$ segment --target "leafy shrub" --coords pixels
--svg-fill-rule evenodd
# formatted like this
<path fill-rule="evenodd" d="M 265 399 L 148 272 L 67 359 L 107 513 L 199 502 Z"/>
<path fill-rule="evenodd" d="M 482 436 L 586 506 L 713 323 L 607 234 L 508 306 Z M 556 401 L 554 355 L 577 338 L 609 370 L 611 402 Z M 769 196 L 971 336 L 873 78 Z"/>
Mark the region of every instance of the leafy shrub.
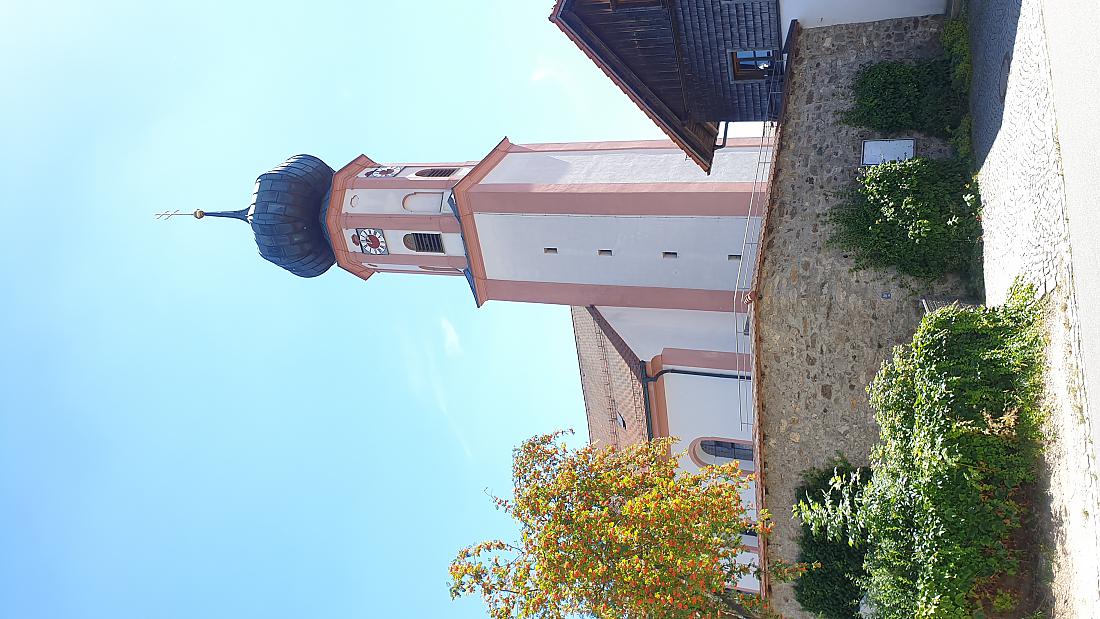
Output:
<path fill-rule="evenodd" d="M 1009 612 L 1015 610 L 1019 603 L 1019 596 L 1012 592 L 1003 590 L 997 592 L 993 599 L 992 607 L 994 611 L 1001 613 Z"/>
<path fill-rule="evenodd" d="M 883 163 L 868 169 L 847 201 L 832 210 L 831 220 L 835 226 L 831 243 L 854 254 L 855 269 L 896 267 L 899 272 L 928 280 L 936 279 L 948 272 L 962 270 L 967 265 L 981 231 L 978 219 L 979 198 L 965 162 L 950 160 L 911 159 L 907 161 Z"/>
<path fill-rule="evenodd" d="M 1004 307 L 971 309 L 951 306 L 925 316 L 910 345 L 895 348 L 893 359 L 884 364 L 868 391 L 881 429 L 880 440 L 871 455 L 871 478 L 865 483 L 858 473 L 834 482 L 831 502 L 800 502 L 795 511 L 815 532 L 824 530 L 834 539 L 848 537 L 867 546 L 864 584 L 880 618 L 971 618 L 996 579 L 1016 572 L 1017 552 L 1010 547 L 1010 536 L 1021 525 L 1020 485 L 1033 479 L 1039 444 L 1042 333 L 1033 288 L 1016 286 Z"/>
<path fill-rule="evenodd" d="M 960 17 L 947 21 L 941 34 L 941 41 L 951 68 L 951 75 L 952 85 L 955 90 L 965 96 L 969 93 L 972 75 L 972 64 L 969 40 L 967 16 L 964 12 Z"/>
<path fill-rule="evenodd" d="M 944 58 L 917 64 L 885 62 L 869 66 L 858 74 L 854 84 L 855 106 L 845 114 L 844 121 L 850 125 L 866 127 L 880 132 L 893 133 L 907 131 L 919 131 L 928 135 L 947 138 L 950 130 L 957 126 L 966 109 L 965 97 L 952 89 L 951 66 Z"/>
<path fill-rule="evenodd" d="M 971 139 L 972 129 L 972 117 L 968 112 L 961 120 L 959 126 L 950 131 L 950 141 L 958 157 L 964 160 L 969 161 L 972 155 L 972 143 Z"/>
<path fill-rule="evenodd" d="M 831 540 L 824 531 L 815 534 L 808 525 L 803 525 L 802 535 L 799 541 L 800 547 L 799 563 L 816 566 L 800 577 L 794 584 L 795 598 L 804 609 L 826 619 L 859 619 L 859 605 L 863 592 L 857 581 L 864 576 L 863 568 L 865 549 L 848 544 L 846 540 Z M 840 501 L 842 497 L 831 489 L 831 482 L 834 477 L 843 479 L 848 477 L 857 470 L 841 456 L 821 468 L 810 469 L 803 474 L 803 484 L 796 493 L 800 501 L 822 500 L 827 502 Z M 868 471 L 865 467 L 860 469 L 865 475 Z"/>

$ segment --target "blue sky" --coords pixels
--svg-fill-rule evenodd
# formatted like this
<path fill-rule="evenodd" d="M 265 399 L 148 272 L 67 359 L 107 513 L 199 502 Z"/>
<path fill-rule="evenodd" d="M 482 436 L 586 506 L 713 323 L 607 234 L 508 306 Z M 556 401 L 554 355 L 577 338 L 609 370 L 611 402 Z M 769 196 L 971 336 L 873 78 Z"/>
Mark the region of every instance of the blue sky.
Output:
<path fill-rule="evenodd" d="M 0 5 L 1 118 L 0 203 L 3 213 L 0 394 L 0 618 L 482 617 L 481 602 L 448 600 L 445 568 L 459 547 L 511 529 L 482 491 L 510 489 L 510 449 L 530 435 L 562 427 L 585 428 L 568 309 L 560 307 L 491 303 L 478 311 L 462 279 L 384 275 L 365 283 L 335 268 L 316 280 L 298 279 L 259 259 L 246 225 L 229 220 L 154 222 L 154 211 L 246 207 L 255 177 L 299 151 L 318 155 L 336 169 L 362 152 L 380 162 L 478 159 L 506 135 L 517 142 L 655 138 L 659 131 L 547 20 L 551 0 L 487 0 L 483 2 L 360 0 L 356 2 L 6 3 Z"/>

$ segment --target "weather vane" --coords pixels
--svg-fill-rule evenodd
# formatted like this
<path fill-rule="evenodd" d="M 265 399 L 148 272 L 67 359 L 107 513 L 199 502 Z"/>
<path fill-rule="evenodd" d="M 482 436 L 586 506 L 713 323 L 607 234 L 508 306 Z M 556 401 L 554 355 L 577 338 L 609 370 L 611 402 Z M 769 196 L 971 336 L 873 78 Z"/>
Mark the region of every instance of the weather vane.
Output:
<path fill-rule="evenodd" d="M 155 219 L 160 220 L 166 220 L 175 216 L 182 216 L 191 215 L 197 219 L 201 219 L 205 214 L 202 210 L 197 210 L 192 213 L 183 213 L 178 209 L 171 212 L 166 211 L 155 214 Z"/>

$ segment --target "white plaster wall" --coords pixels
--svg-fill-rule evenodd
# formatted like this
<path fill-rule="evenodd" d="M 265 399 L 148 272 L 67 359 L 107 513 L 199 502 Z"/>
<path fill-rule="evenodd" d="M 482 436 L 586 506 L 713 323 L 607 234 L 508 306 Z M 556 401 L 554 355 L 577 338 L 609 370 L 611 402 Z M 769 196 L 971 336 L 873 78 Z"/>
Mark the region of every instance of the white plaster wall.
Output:
<path fill-rule="evenodd" d="M 740 263 L 751 265 L 755 259 L 754 248 L 743 244 L 747 233 L 756 239 L 759 229 L 759 218 L 720 217 L 589 216 L 585 215 L 537 215 L 478 213 L 474 217 L 489 279 L 525 281 L 724 290 L 734 290 Z M 600 249 L 612 249 L 612 256 L 597 255 Z M 677 258 L 664 258 L 662 252 L 678 252 Z M 547 247 L 559 249 L 556 254 L 545 253 Z M 741 260 L 729 260 L 729 255 L 742 255 Z M 748 276 L 748 269 L 742 269 L 743 282 Z"/>
<path fill-rule="evenodd" d="M 405 208 L 404 199 L 411 194 L 431 194 L 430 205 L 422 210 L 415 211 L 432 214 L 449 213 L 450 209 L 446 205 L 446 199 L 450 194 L 450 190 L 417 188 L 414 180 L 409 180 L 410 188 L 388 189 L 347 189 L 344 197 L 343 212 L 355 214 L 408 214 L 412 211 Z"/>
<path fill-rule="evenodd" d="M 344 213 L 406 214 L 409 213 L 402 206 L 402 202 L 405 196 L 414 191 L 413 189 L 350 189 L 345 192 L 343 209 Z"/>
<path fill-rule="evenodd" d="M 707 175 L 679 149 L 636 149 L 604 151 L 540 152 L 509 153 L 481 182 L 485 184 L 518 183 L 545 184 L 601 183 L 718 182 L 753 182 L 756 178 L 759 147 L 731 147 L 717 151 L 711 176 Z"/>
<path fill-rule="evenodd" d="M 623 339 L 639 359 L 649 361 L 665 348 L 676 348 L 725 352 L 749 352 L 749 338 L 742 333 L 748 315 L 742 313 L 640 308 L 608 307 L 600 306 L 599 311 Z"/>
<path fill-rule="evenodd" d="M 667 374 L 662 377 L 664 383 L 670 435 L 682 440 L 673 447 L 674 451 L 684 450 L 693 440 L 703 437 L 721 437 L 749 441 L 753 439 L 752 381 L 732 379 Z M 685 463 L 695 468 L 690 459 Z"/>
<path fill-rule="evenodd" d="M 376 268 L 380 269 L 404 271 L 417 272 L 423 272 L 419 265 L 388 264 L 364 263 L 369 268 Z"/>
<path fill-rule="evenodd" d="M 783 37 L 791 20 L 797 19 L 802 27 L 808 28 L 850 23 L 868 22 L 903 17 L 942 14 L 946 8 L 946 0 L 779 0 Z"/>

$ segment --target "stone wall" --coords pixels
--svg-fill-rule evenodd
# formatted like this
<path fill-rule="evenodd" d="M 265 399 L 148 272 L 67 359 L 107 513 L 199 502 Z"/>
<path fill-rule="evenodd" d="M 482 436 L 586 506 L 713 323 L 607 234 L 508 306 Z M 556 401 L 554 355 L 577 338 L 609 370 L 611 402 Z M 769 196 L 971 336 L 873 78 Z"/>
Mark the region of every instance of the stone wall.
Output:
<path fill-rule="evenodd" d="M 827 213 L 856 176 L 861 156 L 862 140 L 886 136 L 840 123 L 840 115 L 852 105 L 852 81 L 858 70 L 879 61 L 921 59 L 943 53 L 938 40 L 944 18 L 935 16 L 807 29 L 802 31 L 793 63 L 766 236 L 763 242 L 764 260 L 758 277 L 756 309 L 759 361 L 759 425 L 764 451 L 765 505 L 775 517 L 776 529 L 768 553 L 792 561 L 797 558 L 799 526 L 791 516 L 795 490 L 806 467 L 819 466 L 840 451 L 856 464 L 865 464 L 878 432 L 865 390 L 893 346 L 909 341 L 923 313 L 919 299 L 926 294 L 949 295 L 962 287 L 958 281 L 934 290 L 923 290 L 920 283 L 883 272 L 851 272 L 852 261 L 825 243 L 829 233 Z M 777 609 L 787 617 L 810 617 L 795 603 L 791 585 L 775 584 L 770 592 Z M 917 156 L 942 157 L 951 153 L 944 142 L 914 135 L 917 139 Z"/>

